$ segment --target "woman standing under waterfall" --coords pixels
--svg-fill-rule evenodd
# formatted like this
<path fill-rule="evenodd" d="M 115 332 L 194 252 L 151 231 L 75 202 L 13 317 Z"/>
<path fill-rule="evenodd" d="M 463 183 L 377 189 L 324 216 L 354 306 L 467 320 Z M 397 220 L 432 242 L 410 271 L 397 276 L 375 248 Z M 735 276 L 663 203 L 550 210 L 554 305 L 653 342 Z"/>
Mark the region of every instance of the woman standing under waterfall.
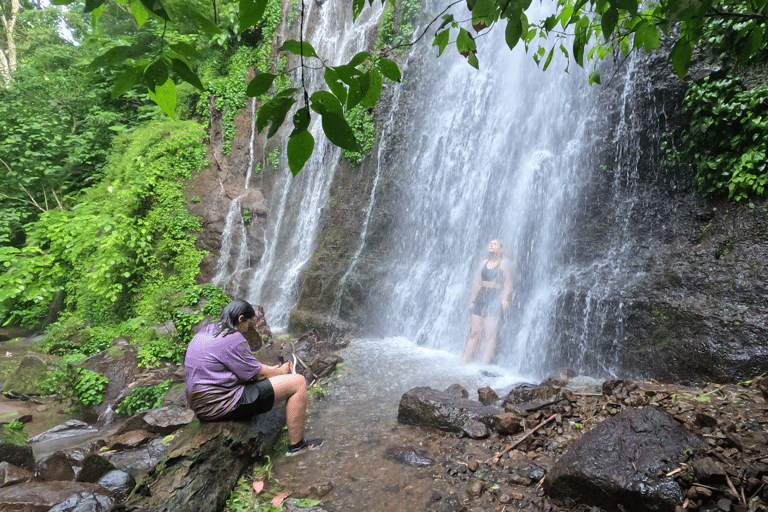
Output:
<path fill-rule="evenodd" d="M 493 240 L 489 243 L 487 259 L 482 263 L 472 294 L 472 300 L 469 307 L 471 314 L 471 327 L 470 336 L 464 350 L 463 359 L 467 362 L 473 360 L 479 350 L 479 361 L 483 364 L 489 364 L 495 355 L 496 343 L 500 320 L 503 314 L 509 307 L 509 301 L 512 290 L 512 266 L 510 261 L 504 257 L 502 243 L 498 240 Z"/>

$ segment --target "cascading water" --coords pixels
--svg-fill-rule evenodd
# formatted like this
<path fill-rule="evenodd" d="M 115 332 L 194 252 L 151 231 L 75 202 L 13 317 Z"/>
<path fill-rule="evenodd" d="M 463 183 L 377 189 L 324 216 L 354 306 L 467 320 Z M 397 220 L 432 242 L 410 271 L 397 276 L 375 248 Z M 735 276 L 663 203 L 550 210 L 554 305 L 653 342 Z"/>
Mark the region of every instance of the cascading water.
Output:
<path fill-rule="evenodd" d="M 272 328 L 277 330 L 286 329 L 290 312 L 297 300 L 299 275 L 314 250 L 318 230 L 323 219 L 323 210 L 327 206 L 329 191 L 341 151 L 329 142 L 322 133 L 319 116 L 314 115 L 310 128 L 316 142 L 314 153 L 300 174 L 295 179 L 283 164 L 281 178 L 276 186 L 268 216 L 270 220 L 265 237 L 265 252 L 248 287 L 247 300 L 262 305 Z M 353 25 L 349 15 L 348 5 L 337 2 L 308 2 L 307 6 L 305 39 L 311 41 L 318 54 L 338 62 L 346 61 L 361 49 L 371 46 L 369 39 L 375 32 L 370 29 L 378 22 L 381 6 L 366 10 Z M 311 90 L 319 89 L 324 82 L 323 73 L 307 69 L 307 87 Z"/>
<path fill-rule="evenodd" d="M 637 133 L 648 126 L 636 111 L 636 100 L 643 83 L 635 56 L 619 71 L 611 88 L 589 87 L 585 71 L 572 64 L 568 74 L 562 71 L 566 63 L 555 58 L 548 71 L 543 73 L 521 47 L 510 53 L 499 29 L 485 38 L 478 38 L 480 71 L 474 70 L 457 54 L 440 57 L 436 72 L 409 105 L 417 104 L 422 116 L 409 116 L 398 134 L 384 133 L 382 145 L 390 138 L 409 141 L 389 158 L 388 164 L 401 173 L 400 203 L 389 207 L 396 217 L 387 274 L 370 301 L 370 329 L 386 336 L 403 336 L 424 346 L 460 354 L 468 336 L 470 294 L 490 239 L 501 239 L 515 268 L 513 300 L 500 330 L 496 364 L 514 373 L 540 379 L 557 366 L 568 365 L 590 374 L 615 372 L 611 348 L 622 340 L 622 296 L 643 271 L 642 260 L 648 258 L 648 246 L 640 250 L 637 216 L 639 159 L 649 148 L 640 149 Z M 589 221 L 590 200 L 605 207 L 603 227 Z M 585 244 L 593 231 L 600 231 L 600 242 Z M 603 194 L 596 195 L 595 186 L 610 181 Z M 610 166 L 603 166 L 606 154 L 615 154 Z"/>

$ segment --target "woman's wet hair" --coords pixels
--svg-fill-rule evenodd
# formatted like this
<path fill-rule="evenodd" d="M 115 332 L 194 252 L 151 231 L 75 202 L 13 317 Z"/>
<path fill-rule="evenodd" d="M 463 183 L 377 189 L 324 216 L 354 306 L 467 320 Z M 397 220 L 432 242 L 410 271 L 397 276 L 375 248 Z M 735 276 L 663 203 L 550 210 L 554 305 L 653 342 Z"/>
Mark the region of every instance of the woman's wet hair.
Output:
<path fill-rule="evenodd" d="M 256 313 L 252 305 L 241 299 L 235 299 L 225 306 L 220 313 L 219 319 L 214 330 L 214 335 L 218 337 L 223 334 L 225 336 L 238 332 L 237 328 L 240 316 L 243 316 L 246 321 L 256 316 Z"/>

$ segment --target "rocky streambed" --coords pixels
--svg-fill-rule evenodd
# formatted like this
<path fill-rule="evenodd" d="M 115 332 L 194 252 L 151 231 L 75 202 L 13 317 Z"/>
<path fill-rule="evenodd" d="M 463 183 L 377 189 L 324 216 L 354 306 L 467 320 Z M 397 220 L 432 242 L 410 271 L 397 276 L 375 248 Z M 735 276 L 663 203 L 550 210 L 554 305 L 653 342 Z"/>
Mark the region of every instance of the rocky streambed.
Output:
<path fill-rule="evenodd" d="M 538 384 L 470 387 L 469 373 L 487 374 L 489 370 L 461 365 L 448 369 L 450 355 L 428 354 L 428 360 L 445 374 L 439 379 L 425 373 L 423 384 L 397 391 L 412 372 L 405 360 L 394 371 L 403 376 L 402 383 L 375 373 L 387 365 L 366 355 L 367 368 L 345 361 L 343 373 L 336 373 L 339 347 L 310 335 L 298 340 L 274 343 L 259 355 L 268 362 L 287 348 L 300 353 L 309 382 L 334 375 L 328 396 L 312 402 L 309 434 L 327 437 L 324 449 L 288 459 L 277 458 L 265 495 L 290 492 L 284 510 L 302 510 L 298 505 L 312 504 L 314 512 L 358 509 L 367 511 L 422 510 L 438 512 L 488 510 L 570 511 L 764 511 L 768 496 L 768 441 L 764 431 L 768 416 L 768 379 L 762 376 L 743 383 L 694 387 L 624 380 L 598 382 L 563 371 Z M 24 414 L 8 414 L 0 423 L 22 418 L 36 435 L 26 447 L 0 443 L 0 510 L 61 511 L 142 510 L 223 510 L 239 475 L 274 452 L 284 419 L 281 408 L 253 423 L 199 423 L 185 406 L 180 369 L 171 364 L 152 369 L 136 369 L 129 344 L 119 338 L 112 349 L 86 363 L 103 369 L 122 390 L 107 390 L 108 403 L 100 405 L 91 421 L 72 420 L 49 398 L 6 393 L 1 406 Z M 128 417 L 112 414 L 113 403 L 130 388 L 170 378 L 177 383 L 165 396 L 163 406 Z M 358 403 L 341 382 L 351 374 L 375 383 L 381 399 L 360 398 Z M 465 384 L 444 385 L 461 367 Z"/>

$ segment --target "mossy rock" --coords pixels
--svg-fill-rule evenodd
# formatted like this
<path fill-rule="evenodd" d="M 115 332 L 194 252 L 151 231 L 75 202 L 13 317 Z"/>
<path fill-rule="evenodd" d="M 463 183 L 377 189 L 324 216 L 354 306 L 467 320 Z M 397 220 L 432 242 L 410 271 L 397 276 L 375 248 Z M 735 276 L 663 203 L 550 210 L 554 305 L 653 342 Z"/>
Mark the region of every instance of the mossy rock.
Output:
<path fill-rule="evenodd" d="M 6 380 L 3 387 L 3 393 L 15 393 L 27 395 L 40 395 L 48 393 L 44 386 L 48 372 L 53 368 L 53 364 L 61 358 L 55 356 L 33 353 L 29 353 L 23 357 L 17 369 Z"/>

